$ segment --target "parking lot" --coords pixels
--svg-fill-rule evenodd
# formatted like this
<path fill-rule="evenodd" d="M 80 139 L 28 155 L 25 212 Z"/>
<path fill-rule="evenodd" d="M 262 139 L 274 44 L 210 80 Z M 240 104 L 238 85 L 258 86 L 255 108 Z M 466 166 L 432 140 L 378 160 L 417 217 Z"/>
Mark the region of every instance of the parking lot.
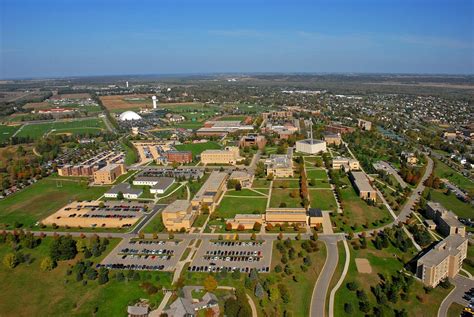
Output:
<path fill-rule="evenodd" d="M 136 239 L 125 239 L 100 263 L 108 268 L 115 269 L 151 270 L 172 271 L 175 267 L 189 243 L 189 240 L 165 240 L 159 239 L 155 240 L 149 239 L 144 240 Z"/>
<path fill-rule="evenodd" d="M 230 271 L 239 270 L 242 272 L 249 272 L 254 268 L 261 272 L 269 272 L 271 264 L 272 246 L 272 241 L 259 240 L 257 241 L 221 241 L 204 239 L 202 242 L 188 270 L 192 272 L 214 272 L 226 269 Z"/>

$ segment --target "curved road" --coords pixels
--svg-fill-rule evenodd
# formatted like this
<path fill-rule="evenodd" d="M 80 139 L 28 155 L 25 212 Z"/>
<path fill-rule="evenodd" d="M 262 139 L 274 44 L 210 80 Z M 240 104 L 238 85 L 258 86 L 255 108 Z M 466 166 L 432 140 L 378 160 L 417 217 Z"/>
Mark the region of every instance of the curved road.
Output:
<path fill-rule="evenodd" d="M 463 305 L 467 305 L 467 301 L 462 298 L 467 291 L 474 286 L 474 281 L 466 277 L 462 276 L 458 274 L 458 275 L 454 277 L 453 282 L 455 287 L 448 295 L 443 301 L 440 306 L 438 312 L 438 317 L 446 317 L 448 310 L 452 303 L 458 303 Z"/>

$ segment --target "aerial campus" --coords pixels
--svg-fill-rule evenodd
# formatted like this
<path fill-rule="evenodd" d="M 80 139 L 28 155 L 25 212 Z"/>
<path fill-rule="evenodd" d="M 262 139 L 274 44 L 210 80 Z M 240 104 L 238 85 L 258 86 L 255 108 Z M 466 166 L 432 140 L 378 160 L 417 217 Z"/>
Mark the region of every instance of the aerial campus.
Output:
<path fill-rule="evenodd" d="M 456 40 L 413 37 L 400 41 L 400 52 L 424 45 L 438 49 L 424 51 L 415 62 L 405 61 L 414 71 L 395 72 L 387 65 L 398 65 L 392 57 L 384 56 L 382 65 L 359 72 L 323 73 L 335 57 L 338 64 L 347 65 L 331 45 L 340 45 L 354 54 L 354 64 L 359 57 L 352 49 L 354 45 L 367 55 L 372 35 L 342 36 L 352 47 L 339 43 L 338 36 L 298 31 L 293 35 L 302 42 L 295 45 L 284 30 L 275 38 L 270 28 L 258 32 L 246 27 L 219 30 L 219 14 L 232 10 L 236 15 L 254 4 L 219 4 L 209 1 L 184 6 L 163 2 L 170 15 L 159 14 L 156 20 L 142 21 L 150 4 L 142 8 L 123 0 L 136 25 L 146 29 L 179 15 L 196 22 L 184 31 L 124 31 L 119 38 L 137 51 L 122 51 L 113 45 L 118 38 L 93 19 L 81 26 L 60 24 L 67 18 L 84 20 L 91 12 L 78 1 L 63 3 L 46 0 L 43 8 L 23 0 L 4 3 L 0 56 L 0 316 L 260 317 L 417 316 L 474 316 L 474 82 L 473 47 Z M 25 54 L 15 39 L 52 34 L 48 24 L 25 31 L 19 25 L 31 26 L 40 12 L 80 44 L 65 39 L 57 27 L 56 40 L 64 45 L 45 60 L 38 52 Z M 305 2 L 299 8 L 281 3 L 270 8 L 274 17 L 265 16 L 268 7 L 253 7 L 270 26 L 278 18 L 293 14 L 292 24 L 307 29 L 305 22 L 322 25 L 324 14 L 314 21 L 308 14 L 319 10 Z M 165 51 L 164 41 L 176 50 L 166 63 L 180 62 L 188 68 L 176 68 L 176 74 L 160 61 L 149 61 L 140 53 L 147 40 L 158 41 L 157 56 Z M 461 1 L 441 2 L 432 7 L 449 17 L 451 5 L 458 11 L 450 26 L 461 28 L 464 18 L 472 18 L 472 7 Z M 454 76 L 430 63 L 442 45 L 453 51 L 463 70 L 453 67 Z M 248 45 L 258 57 L 264 47 L 265 57 L 251 67 L 256 72 L 220 72 L 245 61 L 249 53 L 237 50 L 236 45 Z M 308 41 L 321 41 L 331 52 L 324 62 L 312 61 L 298 50 L 312 48 Z M 208 37 L 195 52 L 181 52 L 185 33 Z M 226 58 L 209 53 L 213 63 L 203 63 L 207 72 L 194 71 L 194 57 L 213 49 Z M 371 17 L 364 23 L 381 23 L 394 29 L 390 18 L 400 13 L 375 5 L 386 22 Z M 121 26 L 114 18 L 124 15 L 118 7 L 101 10 L 111 28 Z M 438 16 L 402 1 L 394 7 L 409 9 L 430 19 Z M 107 75 L 145 72 L 139 67 L 142 57 L 158 75 Z M 192 18 L 189 14 L 216 19 L 209 31 L 199 32 L 206 22 Z M 128 58 L 106 67 L 113 58 L 100 50 L 123 54 Z M 302 65 L 304 73 L 289 73 L 281 64 Z M 343 11 L 365 19 L 361 9 L 348 5 Z M 330 4 L 324 4 L 329 18 L 339 19 Z M 464 51 L 470 51 L 471 64 L 461 64 Z M 95 32 L 88 29 L 93 24 L 102 35 L 96 44 Z M 24 10 L 31 13 L 27 22 L 17 14 Z M 284 41 L 291 51 L 273 49 Z M 78 63 L 75 67 L 64 66 L 69 57 Z M 305 56 L 298 63 L 287 56 Z M 369 60 L 374 66 L 384 53 Z M 406 17 L 407 27 L 419 27 Z M 99 48 L 94 54 L 87 50 L 95 45 Z M 346 24 L 347 30 L 361 26 Z M 247 25 L 239 17 L 236 24 Z M 451 60 L 442 59 L 447 68 Z"/>

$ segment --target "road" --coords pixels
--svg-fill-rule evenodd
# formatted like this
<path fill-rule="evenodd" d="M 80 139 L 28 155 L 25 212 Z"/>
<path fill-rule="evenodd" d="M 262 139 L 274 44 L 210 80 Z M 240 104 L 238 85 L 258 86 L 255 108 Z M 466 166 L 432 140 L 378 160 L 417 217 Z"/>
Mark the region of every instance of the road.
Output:
<path fill-rule="evenodd" d="M 328 235 L 326 236 L 320 236 L 320 240 L 324 242 L 326 246 L 327 254 L 326 261 L 314 287 L 311 301 L 310 312 L 310 317 L 323 317 L 327 315 L 325 310 L 325 306 L 326 298 L 331 280 L 338 263 L 338 254 L 337 241 L 341 239 L 341 237 L 337 235 Z"/>
<path fill-rule="evenodd" d="M 168 205 L 162 204 L 157 204 L 153 209 L 151 212 L 147 213 L 143 219 L 140 222 L 131 232 L 133 234 L 137 234 L 150 222 L 151 222 L 155 215 L 165 207 Z"/>
<path fill-rule="evenodd" d="M 462 276 L 458 274 L 452 281 L 455 287 L 448 296 L 444 299 L 439 308 L 438 313 L 438 317 L 446 317 L 449 308 L 451 304 L 455 302 L 463 305 L 467 305 L 467 301 L 463 299 L 464 293 L 474 286 L 474 281 L 466 277 Z"/>

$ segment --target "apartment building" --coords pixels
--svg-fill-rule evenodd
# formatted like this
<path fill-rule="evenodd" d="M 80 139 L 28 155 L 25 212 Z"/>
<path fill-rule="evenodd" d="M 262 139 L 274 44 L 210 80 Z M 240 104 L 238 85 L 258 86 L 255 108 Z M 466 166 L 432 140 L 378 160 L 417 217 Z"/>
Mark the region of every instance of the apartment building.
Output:
<path fill-rule="evenodd" d="M 127 172 L 124 164 L 109 164 L 104 167 L 98 170 L 93 173 L 94 183 L 94 184 L 98 185 L 109 184 L 113 184 L 118 177 Z"/>
<path fill-rule="evenodd" d="M 184 164 L 192 162 L 193 158 L 192 153 L 191 151 L 167 151 L 166 154 L 167 161 L 171 163 L 184 163 Z"/>
<path fill-rule="evenodd" d="M 192 207 L 191 202 L 184 200 L 177 200 L 164 208 L 161 214 L 164 225 L 168 231 L 178 231 L 183 229 L 189 230 L 198 215 L 198 211 Z"/>
<path fill-rule="evenodd" d="M 426 207 L 426 216 L 431 219 L 436 223 L 436 227 L 439 232 L 446 236 L 456 234 L 460 235 L 464 237 L 466 233 L 466 229 L 464 225 L 459 221 L 457 216 L 452 212 L 443 207 L 440 203 L 429 201 Z"/>
<path fill-rule="evenodd" d="M 204 164 L 235 164 L 243 159 L 240 155 L 240 151 L 238 147 L 233 146 L 229 146 L 222 150 L 206 150 L 201 153 L 201 162 Z"/>
<path fill-rule="evenodd" d="M 354 187 L 360 198 L 364 199 L 365 200 L 371 200 L 375 202 L 377 199 L 377 194 L 376 190 L 372 187 L 368 178 L 364 172 L 360 171 L 351 171 L 349 177 Z"/>
<path fill-rule="evenodd" d="M 338 146 L 342 143 L 342 139 L 340 134 L 338 133 L 334 133 L 330 134 L 325 134 L 324 136 L 324 140 L 327 144 L 328 145 L 334 145 Z"/>
<path fill-rule="evenodd" d="M 431 287 L 435 287 L 444 279 L 448 277 L 452 278 L 457 275 L 461 268 L 463 260 L 467 257 L 468 240 L 464 237 L 457 234 L 449 236 L 435 245 L 435 247 L 429 251 L 418 260 L 417 263 L 416 275 L 421 279 L 424 284 Z"/>
<path fill-rule="evenodd" d="M 358 127 L 363 130 L 366 131 L 370 131 L 372 127 L 372 123 L 369 121 L 361 119 L 358 119 Z"/>

